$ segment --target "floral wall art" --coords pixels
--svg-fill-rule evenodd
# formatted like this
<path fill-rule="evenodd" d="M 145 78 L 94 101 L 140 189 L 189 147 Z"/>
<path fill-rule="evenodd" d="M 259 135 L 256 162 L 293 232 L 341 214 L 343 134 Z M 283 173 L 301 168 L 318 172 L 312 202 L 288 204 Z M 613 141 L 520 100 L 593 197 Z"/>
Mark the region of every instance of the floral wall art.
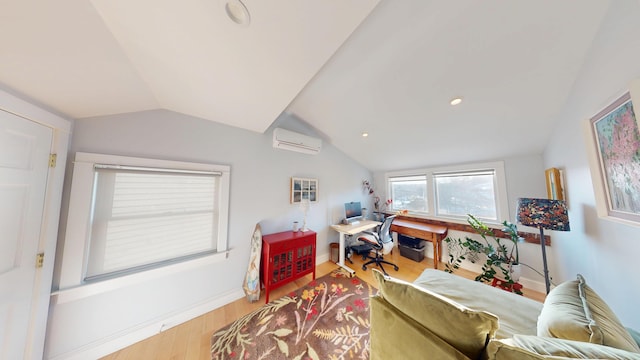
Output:
<path fill-rule="evenodd" d="M 628 221 L 640 224 L 640 134 L 630 94 L 629 91 L 595 116 L 590 121 L 591 140 L 594 152 L 591 164 L 599 215 L 605 217 Z"/>

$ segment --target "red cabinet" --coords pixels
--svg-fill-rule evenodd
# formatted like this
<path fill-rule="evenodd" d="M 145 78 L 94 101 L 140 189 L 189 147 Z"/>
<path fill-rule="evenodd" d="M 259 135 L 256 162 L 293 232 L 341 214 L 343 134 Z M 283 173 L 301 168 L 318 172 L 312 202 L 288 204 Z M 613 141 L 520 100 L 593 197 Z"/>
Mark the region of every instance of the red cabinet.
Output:
<path fill-rule="evenodd" d="M 262 238 L 262 282 L 265 289 L 267 304 L 269 301 L 269 295 L 270 291 L 306 275 L 312 273 L 315 280 L 316 238 L 316 233 L 312 231 L 300 232 L 287 231 L 278 233 L 265 235 Z"/>

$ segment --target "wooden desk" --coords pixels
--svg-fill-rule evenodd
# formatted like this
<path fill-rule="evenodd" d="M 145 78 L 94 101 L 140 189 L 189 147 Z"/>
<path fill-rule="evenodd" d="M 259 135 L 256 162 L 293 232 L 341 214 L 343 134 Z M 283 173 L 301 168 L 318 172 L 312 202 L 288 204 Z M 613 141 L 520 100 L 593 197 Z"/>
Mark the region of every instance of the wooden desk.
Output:
<path fill-rule="evenodd" d="M 438 269 L 438 264 L 442 256 L 442 240 L 446 237 L 448 230 L 446 226 L 434 225 L 421 222 L 404 219 L 396 219 L 392 222 L 390 230 L 397 233 L 406 235 L 432 242 L 433 246 L 434 269 Z"/>

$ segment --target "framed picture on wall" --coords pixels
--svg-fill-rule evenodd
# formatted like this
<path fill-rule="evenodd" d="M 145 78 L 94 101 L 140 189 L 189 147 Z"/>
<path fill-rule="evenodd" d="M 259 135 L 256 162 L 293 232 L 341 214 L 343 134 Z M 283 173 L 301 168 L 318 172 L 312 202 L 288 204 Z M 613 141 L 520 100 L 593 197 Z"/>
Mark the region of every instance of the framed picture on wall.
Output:
<path fill-rule="evenodd" d="M 636 225 L 640 225 L 640 133 L 630 93 L 628 91 L 588 121 L 587 138 L 587 145 L 598 215 L 604 218 Z"/>
<path fill-rule="evenodd" d="M 564 191 L 564 186 L 563 182 L 562 171 L 556 168 L 550 168 L 545 171 L 546 184 L 548 199 L 555 200 L 565 200 Z"/>
<path fill-rule="evenodd" d="M 318 202 L 318 180 L 310 178 L 303 178 L 291 177 L 291 188 L 290 203 L 299 203 L 303 200 L 307 200 L 310 202 Z"/>

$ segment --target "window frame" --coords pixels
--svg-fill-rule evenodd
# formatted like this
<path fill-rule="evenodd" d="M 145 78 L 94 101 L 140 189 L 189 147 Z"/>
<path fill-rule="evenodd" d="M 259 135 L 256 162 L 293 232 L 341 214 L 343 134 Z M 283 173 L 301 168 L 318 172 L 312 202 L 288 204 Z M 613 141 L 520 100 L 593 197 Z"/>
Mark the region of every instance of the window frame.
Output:
<path fill-rule="evenodd" d="M 432 208 L 429 202 L 429 195 L 428 188 L 429 180 L 427 175 L 423 174 L 413 174 L 411 175 L 400 175 L 392 176 L 387 178 L 387 186 L 389 194 L 387 198 L 392 198 L 394 192 L 392 188 L 392 183 L 397 181 L 394 179 L 399 179 L 399 181 L 421 180 L 423 179 L 416 179 L 424 177 L 425 184 L 427 188 L 425 191 L 425 194 L 427 198 L 425 203 L 426 211 L 412 211 L 412 213 L 419 214 L 428 214 Z M 391 202 L 391 210 L 394 211 L 401 210 L 395 208 L 396 201 L 395 200 Z M 411 178 L 417 178 L 415 179 L 409 179 Z"/>
<path fill-rule="evenodd" d="M 230 178 L 230 165 L 221 165 L 142 158 L 101 154 L 77 152 L 75 156 L 69 202 L 66 228 L 60 273 L 59 292 L 68 289 L 86 288 L 80 292 L 69 297 L 77 298 L 117 288 L 148 279 L 158 277 L 177 270 L 187 269 L 223 260 L 228 257 L 228 233 Z M 95 164 L 102 164 L 172 169 L 192 171 L 208 171 L 220 173 L 218 206 L 219 214 L 216 252 L 178 262 L 168 262 L 160 266 L 122 274 L 116 277 L 104 279 L 100 281 L 88 282 L 84 280 L 88 257 L 88 252 L 90 240 L 90 222 L 93 188 L 95 175 L 94 168 Z"/>
<path fill-rule="evenodd" d="M 497 221 L 484 221 L 489 224 L 499 224 L 504 220 L 509 219 L 509 210 L 505 170 L 503 161 L 496 161 L 494 162 L 489 162 L 465 164 L 440 167 L 415 169 L 390 172 L 385 173 L 385 179 L 387 194 L 391 196 L 391 179 L 399 177 L 422 176 L 426 176 L 426 188 L 428 210 L 424 212 L 409 211 L 408 215 L 418 217 L 430 218 L 464 223 L 466 220 L 466 216 L 457 216 L 441 215 L 437 213 L 437 209 L 435 181 L 435 175 L 444 173 L 453 174 L 458 173 L 462 174 L 477 171 L 493 170 L 495 172 L 494 179 L 494 191 Z"/>
<path fill-rule="evenodd" d="M 435 216 L 446 218 L 465 220 L 467 219 L 467 213 L 461 214 L 443 214 L 440 207 L 441 203 L 439 200 L 438 184 L 437 179 L 441 177 L 450 177 L 455 178 L 474 175 L 490 175 L 493 189 L 494 197 L 493 196 L 496 219 L 492 219 L 478 214 L 471 214 L 484 222 L 494 223 L 499 222 L 499 213 L 496 192 L 498 188 L 497 182 L 496 170 L 492 168 L 486 168 L 484 169 L 476 169 L 469 171 L 459 171 L 436 172 L 433 173 L 434 190 Z"/>

